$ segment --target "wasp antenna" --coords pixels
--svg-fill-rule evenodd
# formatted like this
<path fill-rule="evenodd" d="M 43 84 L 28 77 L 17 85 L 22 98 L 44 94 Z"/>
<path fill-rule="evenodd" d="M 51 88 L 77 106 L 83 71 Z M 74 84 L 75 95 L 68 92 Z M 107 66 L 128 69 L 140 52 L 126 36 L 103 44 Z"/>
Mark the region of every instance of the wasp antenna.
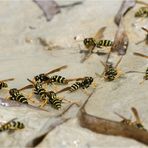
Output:
<path fill-rule="evenodd" d="M 142 56 L 140 57 L 148 58 L 148 56 L 137 52 L 132 53 L 137 56 Z"/>
<path fill-rule="evenodd" d="M 135 71 L 128 71 L 124 73 L 138 73 L 145 74 L 145 72 Z"/>
<path fill-rule="evenodd" d="M 148 33 L 148 29 L 147 29 L 143 27 L 140 28 Z"/>
<path fill-rule="evenodd" d="M 125 117 L 116 112 L 113 113 L 115 114 L 121 118 L 123 119 L 127 119 Z"/>
<path fill-rule="evenodd" d="M 106 64 L 102 61 L 100 59 L 100 63 L 106 68 Z"/>
<path fill-rule="evenodd" d="M 28 81 L 34 85 L 34 82 L 31 80 L 27 78 Z"/>
<path fill-rule="evenodd" d="M 140 41 L 136 43 L 135 44 L 137 45 L 145 41 L 145 39 L 144 39 Z"/>
<path fill-rule="evenodd" d="M 121 61 L 123 57 L 122 55 L 116 64 L 115 67 L 116 68 L 117 68 Z"/>

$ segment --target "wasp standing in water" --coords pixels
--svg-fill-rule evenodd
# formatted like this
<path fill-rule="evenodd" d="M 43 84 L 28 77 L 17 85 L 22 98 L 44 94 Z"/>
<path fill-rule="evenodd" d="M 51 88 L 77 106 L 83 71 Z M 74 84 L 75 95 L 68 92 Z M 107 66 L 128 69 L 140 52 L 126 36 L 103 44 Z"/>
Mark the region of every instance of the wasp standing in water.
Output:
<path fill-rule="evenodd" d="M 4 124 L 3 123 L 0 127 L 0 132 L 7 131 L 12 131 L 25 128 L 24 124 L 18 121 L 13 121 L 17 118 L 13 119 Z"/>
<path fill-rule="evenodd" d="M 0 89 L 5 88 L 9 87 L 7 86 L 9 85 L 5 82 L 12 81 L 15 79 L 13 78 L 9 78 L 11 79 L 0 80 Z"/>
<path fill-rule="evenodd" d="M 146 32 L 146 36 L 143 40 L 136 43 L 136 45 L 137 45 L 145 41 L 145 42 L 148 46 L 148 29 L 147 29 L 143 27 L 141 29 L 145 31 Z"/>

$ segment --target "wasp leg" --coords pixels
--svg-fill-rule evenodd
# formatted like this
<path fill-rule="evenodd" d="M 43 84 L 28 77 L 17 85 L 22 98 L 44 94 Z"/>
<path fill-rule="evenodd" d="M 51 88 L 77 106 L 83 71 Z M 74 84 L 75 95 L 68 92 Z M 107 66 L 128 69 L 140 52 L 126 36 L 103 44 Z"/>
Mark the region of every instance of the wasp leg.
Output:
<path fill-rule="evenodd" d="M 140 82 L 139 83 L 140 85 L 143 84 L 145 80 L 144 79 Z"/>
<path fill-rule="evenodd" d="M 80 89 L 84 92 L 83 93 L 89 96 L 91 94 L 87 91 L 86 87 L 85 89 Z"/>
<path fill-rule="evenodd" d="M 75 101 L 71 101 L 66 99 L 63 97 L 58 97 L 59 100 L 65 100 L 63 101 L 68 102 L 72 104 L 76 104 L 79 108 L 80 104 L 80 103 Z"/>
<path fill-rule="evenodd" d="M 7 87 L 8 88 L 3 88 L 1 89 L 9 91 L 11 89 Z"/>
<path fill-rule="evenodd" d="M 29 100 L 33 103 L 34 103 L 36 102 L 32 99 L 33 93 L 30 93 L 27 98 Z"/>
<path fill-rule="evenodd" d="M 44 99 L 41 103 L 39 107 L 42 108 L 48 103 L 48 100 L 46 99 Z"/>
<path fill-rule="evenodd" d="M 4 99 L 9 100 L 10 100 L 10 96 L 9 96 Z"/>
<path fill-rule="evenodd" d="M 58 90 L 57 87 L 53 82 L 52 87 L 55 92 L 59 91 Z"/>
<path fill-rule="evenodd" d="M 117 72 L 116 79 L 120 77 L 125 74 L 122 70 L 118 69 L 117 68 Z"/>
<path fill-rule="evenodd" d="M 97 87 L 97 83 L 93 83 L 92 82 L 91 87 L 95 89 Z"/>

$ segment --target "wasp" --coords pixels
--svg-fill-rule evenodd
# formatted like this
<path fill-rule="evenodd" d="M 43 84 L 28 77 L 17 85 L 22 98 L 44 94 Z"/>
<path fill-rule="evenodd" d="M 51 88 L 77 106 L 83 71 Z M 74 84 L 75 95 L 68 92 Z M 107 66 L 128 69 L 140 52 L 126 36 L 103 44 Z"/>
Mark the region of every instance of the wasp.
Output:
<path fill-rule="evenodd" d="M 34 77 L 34 79 L 36 82 L 40 82 L 40 83 L 44 82 L 48 84 L 58 83 L 61 84 L 68 84 L 68 82 L 76 80 L 74 79 L 66 79 L 66 78 L 62 76 L 56 75 L 49 77 L 48 75 L 59 71 L 63 69 L 67 68 L 67 65 L 63 65 L 65 66 L 62 66 L 53 70 L 49 71 L 50 72 L 40 74 Z"/>
<path fill-rule="evenodd" d="M 15 88 L 9 90 L 10 97 L 8 99 L 21 102 L 21 103 L 28 104 L 28 99 L 22 94 L 21 94 L 19 90 Z"/>
<path fill-rule="evenodd" d="M 104 67 L 105 67 L 104 71 L 101 75 L 101 78 L 103 76 L 105 80 L 110 81 L 112 81 L 121 76 L 122 72 L 119 70 L 117 69 L 119 68 L 117 68 L 122 59 L 122 56 L 118 61 L 114 67 L 112 63 L 107 63 L 106 61 L 106 65 L 102 60 L 101 62 Z"/>
<path fill-rule="evenodd" d="M 135 17 L 148 17 L 148 7 L 140 7 L 136 13 L 135 12 Z"/>
<path fill-rule="evenodd" d="M 32 82 L 32 87 L 30 87 L 30 85 L 25 86 L 23 89 L 27 89 L 27 87 L 30 88 L 32 88 L 33 86 L 34 90 L 34 94 L 39 95 L 41 100 L 45 99 L 47 97 L 46 93 L 46 89 L 44 89 L 42 85 L 43 85 L 43 84 L 37 81 L 38 82 L 34 82 L 29 79 L 27 79 L 31 84 Z"/>
<path fill-rule="evenodd" d="M 26 104 L 28 104 L 28 100 L 32 101 L 34 104 L 34 102 L 31 97 L 31 95 L 26 98 L 22 93 L 19 92 L 23 90 L 27 87 L 24 87 L 20 89 L 14 88 L 10 89 L 9 91 L 10 97 L 7 97 L 7 99 L 8 99 L 20 102 Z"/>
<path fill-rule="evenodd" d="M 0 132 L 7 131 L 11 131 L 25 128 L 24 124 L 18 121 L 13 121 L 17 118 L 13 119 L 4 124 L 0 126 Z"/>
<path fill-rule="evenodd" d="M 13 78 L 9 78 L 11 79 L 0 80 L 0 89 L 5 88 L 9 87 L 7 86 L 9 85 L 5 82 L 9 81 L 13 81 L 15 79 Z"/>
<path fill-rule="evenodd" d="M 148 66 L 145 72 L 139 71 L 128 71 L 125 73 L 137 73 L 146 74 L 143 76 L 143 80 L 148 80 Z M 137 52 L 132 53 L 137 56 L 144 57 L 144 58 L 148 58 L 148 56 Z M 140 82 L 141 85 L 144 81 L 141 81 L 143 82 Z"/>
<path fill-rule="evenodd" d="M 140 121 L 140 117 L 136 108 L 134 107 L 132 107 L 131 110 L 136 120 L 137 121 L 132 122 L 132 120 L 126 118 L 119 114 L 115 112 L 115 114 L 119 116 L 119 117 L 123 119 L 121 122 L 122 124 L 134 127 L 135 128 L 141 129 L 146 131 L 146 130 L 142 124 L 141 119 Z"/>
<path fill-rule="evenodd" d="M 94 79 L 91 77 L 86 77 L 82 78 L 77 78 L 77 81 L 73 84 L 72 85 L 61 90 L 56 93 L 60 93 L 66 91 L 73 92 L 81 88 L 84 90 L 85 90 L 93 83 Z M 94 87 L 97 87 L 95 85 L 94 83 Z"/>
<path fill-rule="evenodd" d="M 106 28 L 107 27 L 103 27 L 99 29 L 97 33 L 96 33 L 94 37 L 86 38 L 84 38 L 83 43 L 86 48 L 88 51 L 84 57 L 81 61 L 82 62 L 83 62 L 89 58 L 93 52 L 95 48 L 95 47 L 100 48 L 103 46 L 106 47 L 112 46 L 113 42 L 110 40 L 104 40 L 100 38 L 103 38 L 103 34 Z"/>
<path fill-rule="evenodd" d="M 110 40 L 101 40 L 97 41 L 93 38 L 85 38 L 83 42 L 85 46 L 87 49 L 93 46 L 95 49 L 95 47 L 100 48 L 103 46 L 105 47 L 112 46 L 113 42 Z"/>
<path fill-rule="evenodd" d="M 47 81 L 51 80 L 52 81 L 50 77 L 48 77 L 48 75 L 59 71 L 63 69 L 67 68 L 67 65 L 63 65 L 65 66 L 62 66 L 56 69 L 49 71 L 50 72 L 40 74 L 34 77 L 34 80 L 39 82 L 43 82 L 49 80 Z M 62 77 L 59 82 L 61 82 L 61 79 L 66 79 Z M 62 81 L 63 83 L 63 80 Z"/>
<path fill-rule="evenodd" d="M 34 83 L 34 82 L 29 79 L 26 79 L 33 84 L 34 90 L 34 94 L 39 95 L 42 102 L 40 106 L 41 108 L 45 106 L 47 104 L 51 104 L 52 106 L 53 107 L 58 110 L 59 109 L 61 108 L 62 101 L 65 100 L 69 102 L 71 102 L 71 101 L 64 99 L 60 99 L 54 91 L 45 91 L 47 90 L 43 88 L 41 83 L 39 82 Z M 30 85 L 23 87 L 26 89 L 27 87 L 30 88 Z"/>
<path fill-rule="evenodd" d="M 148 44 L 148 29 L 147 29 L 143 27 L 140 28 L 145 31 L 147 33 L 145 38 L 141 41 L 137 42 L 136 45 L 137 45 L 145 41 L 146 44 Z"/>

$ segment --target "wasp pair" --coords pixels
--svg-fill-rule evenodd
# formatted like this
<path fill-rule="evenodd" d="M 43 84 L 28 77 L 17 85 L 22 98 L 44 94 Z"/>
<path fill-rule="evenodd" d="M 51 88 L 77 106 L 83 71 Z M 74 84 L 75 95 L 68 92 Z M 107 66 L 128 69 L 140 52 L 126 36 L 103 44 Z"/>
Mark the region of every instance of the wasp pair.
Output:
<path fill-rule="evenodd" d="M 132 107 L 131 110 L 133 114 L 135 117 L 136 121 L 132 122 L 132 120 L 130 119 L 128 119 L 121 115 L 116 112 L 114 113 L 124 120 L 121 121 L 122 124 L 134 127 L 135 128 L 142 129 L 140 130 L 145 130 L 146 132 L 146 130 L 142 124 L 141 119 L 140 121 L 140 117 L 136 108 L 134 107 Z"/>

